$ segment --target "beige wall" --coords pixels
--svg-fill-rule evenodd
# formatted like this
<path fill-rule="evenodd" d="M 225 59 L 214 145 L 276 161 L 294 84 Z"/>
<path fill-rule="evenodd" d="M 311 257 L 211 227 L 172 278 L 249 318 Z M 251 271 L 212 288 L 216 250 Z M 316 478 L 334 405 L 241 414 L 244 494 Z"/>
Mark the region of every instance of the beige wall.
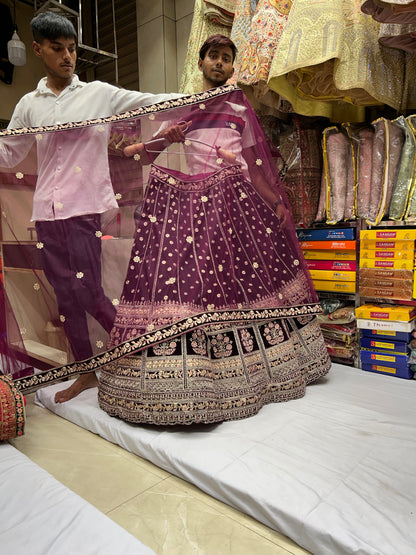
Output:
<path fill-rule="evenodd" d="M 186 54 L 187 44 L 193 16 L 194 0 L 137 0 L 138 30 L 139 70 L 140 90 L 150 92 L 174 92 L 178 90 Z"/>
<path fill-rule="evenodd" d="M 33 14 L 33 8 L 16 1 L 16 18 L 19 36 L 26 46 L 26 54 L 27 60 L 25 66 L 14 67 L 13 80 L 10 86 L 0 81 L 0 119 L 4 119 L 9 120 L 16 104 L 23 95 L 35 88 L 39 80 L 44 74 L 43 66 L 35 56 L 32 49 L 32 38 L 29 24 Z M 13 17 L 13 10 L 11 10 L 12 15 Z"/>

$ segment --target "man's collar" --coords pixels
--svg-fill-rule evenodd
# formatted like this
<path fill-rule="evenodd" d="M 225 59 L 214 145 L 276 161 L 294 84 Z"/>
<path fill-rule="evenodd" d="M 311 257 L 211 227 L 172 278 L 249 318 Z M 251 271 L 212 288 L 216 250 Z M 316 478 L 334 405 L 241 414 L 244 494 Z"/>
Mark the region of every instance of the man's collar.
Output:
<path fill-rule="evenodd" d="M 43 94 L 53 94 L 52 92 L 47 85 L 47 77 L 43 77 L 39 82 L 36 89 L 38 93 Z M 86 84 L 84 82 L 80 81 L 78 75 L 74 74 L 71 83 L 66 88 L 71 90 L 76 88 L 78 87 L 82 87 Z"/>

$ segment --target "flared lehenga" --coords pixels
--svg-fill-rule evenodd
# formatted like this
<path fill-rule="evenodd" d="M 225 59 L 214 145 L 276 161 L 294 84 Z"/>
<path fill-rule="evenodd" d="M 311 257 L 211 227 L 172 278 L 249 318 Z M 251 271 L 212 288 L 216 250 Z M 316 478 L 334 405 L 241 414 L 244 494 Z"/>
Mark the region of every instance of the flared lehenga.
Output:
<path fill-rule="evenodd" d="M 159 340 L 140 353 L 119 358 L 101 370 L 98 403 L 107 412 L 128 421 L 162 425 L 171 424 L 210 423 L 252 416 L 266 403 L 285 401 L 303 396 L 307 384 L 327 373 L 330 363 L 315 315 L 319 309 L 305 273 L 300 269 L 299 248 L 272 209 L 267 205 L 237 166 L 227 166 L 213 173 L 191 176 L 152 166 L 143 209 L 136 234 L 128 271 L 115 322 L 110 338 L 110 349 L 155 329 L 161 330 Z"/>

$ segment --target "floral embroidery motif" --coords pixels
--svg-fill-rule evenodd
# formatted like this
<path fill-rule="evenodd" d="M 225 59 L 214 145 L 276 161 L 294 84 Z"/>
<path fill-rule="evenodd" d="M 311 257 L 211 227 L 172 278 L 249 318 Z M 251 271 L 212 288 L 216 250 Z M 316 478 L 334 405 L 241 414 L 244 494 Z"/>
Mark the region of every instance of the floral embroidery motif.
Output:
<path fill-rule="evenodd" d="M 24 175 L 22 172 L 17 172 L 16 174 L 16 178 L 20 180 L 21 179 L 23 179 Z"/>
<path fill-rule="evenodd" d="M 153 223 L 156 222 L 157 220 L 155 216 L 149 216 L 150 223 L 151 222 Z"/>
<path fill-rule="evenodd" d="M 135 256 L 133 259 L 133 260 L 135 263 L 139 263 L 141 262 L 141 258 L 139 256 Z"/>
<path fill-rule="evenodd" d="M 120 302 L 119 299 L 115 298 L 112 301 L 113 306 L 118 306 Z"/>
<path fill-rule="evenodd" d="M 82 272 L 77 272 L 76 275 L 77 279 L 82 279 L 84 277 L 84 273 Z"/>
<path fill-rule="evenodd" d="M 203 331 L 199 329 L 192 331 L 191 340 L 191 345 L 195 353 L 201 355 L 206 355 L 207 351 L 207 342 L 206 337 Z"/>
<path fill-rule="evenodd" d="M 177 340 L 173 340 L 169 342 L 165 342 L 158 344 L 153 347 L 153 351 L 155 355 L 160 356 L 171 356 L 175 352 L 177 344 Z"/>
<path fill-rule="evenodd" d="M 81 173 L 82 171 L 81 167 L 77 166 L 76 166 L 74 170 L 76 174 L 77 173 Z"/>
<path fill-rule="evenodd" d="M 254 342 L 252 333 L 250 333 L 248 329 L 242 329 L 241 331 L 240 329 L 240 334 L 241 342 L 246 352 L 252 352 L 254 349 Z"/>
<path fill-rule="evenodd" d="M 102 237 L 102 232 L 98 230 L 98 231 L 95 232 L 95 236 L 98 238 Z"/>
<path fill-rule="evenodd" d="M 273 233 L 272 232 L 271 228 L 267 227 L 266 229 L 266 233 L 269 234 Z"/>
<path fill-rule="evenodd" d="M 259 166 L 261 166 L 263 163 L 261 159 L 257 159 L 256 161 L 256 165 Z"/>
<path fill-rule="evenodd" d="M 206 108 L 205 104 L 201 103 L 199 107 L 200 107 L 201 110 L 205 110 Z"/>
<path fill-rule="evenodd" d="M 172 185 L 175 185 L 176 183 L 176 179 L 172 177 L 171 177 L 168 179 L 168 183 Z"/>
<path fill-rule="evenodd" d="M 176 282 L 176 278 L 174 277 L 169 278 L 168 280 L 166 280 L 165 284 L 167 285 L 174 284 Z"/>
<path fill-rule="evenodd" d="M 217 158 L 216 162 L 219 166 L 220 165 L 223 163 L 223 159 L 221 158 Z"/>
<path fill-rule="evenodd" d="M 35 284 L 34 282 L 33 288 L 35 291 L 39 291 L 40 289 L 40 284 L 36 282 Z"/>
<path fill-rule="evenodd" d="M 204 196 L 202 196 L 201 199 L 201 201 L 205 203 L 206 202 L 208 201 L 208 197 Z"/>
<path fill-rule="evenodd" d="M 193 244 L 193 237 L 191 236 L 187 236 L 186 239 L 187 242 L 191 244 L 192 242 Z"/>
<path fill-rule="evenodd" d="M 283 341 L 284 339 L 284 334 L 280 324 L 275 321 L 271 322 L 265 326 L 264 331 L 266 340 L 268 341 L 270 345 L 274 345 Z"/>
<path fill-rule="evenodd" d="M 231 340 L 228 336 L 222 333 L 218 333 L 211 341 L 211 344 L 214 356 L 217 358 L 223 358 L 231 356 L 233 348 Z"/>
<path fill-rule="evenodd" d="M 103 341 L 99 340 L 97 340 L 96 343 L 96 345 L 98 348 L 102 348 L 104 345 Z"/>
<path fill-rule="evenodd" d="M 60 322 L 64 323 L 66 319 L 67 318 L 63 315 L 61 315 L 59 316 Z"/>
<path fill-rule="evenodd" d="M 119 193 L 115 194 L 115 196 L 116 200 L 120 200 L 122 198 L 122 194 L 120 193 Z"/>
<path fill-rule="evenodd" d="M 134 158 L 135 161 L 140 161 L 141 158 L 139 154 L 135 154 L 133 158 Z"/>
<path fill-rule="evenodd" d="M 44 245 L 43 242 L 37 242 L 36 247 L 38 249 L 43 249 Z"/>
<path fill-rule="evenodd" d="M 60 210 L 61 209 L 63 208 L 63 204 L 61 202 L 57 202 L 55 205 L 56 208 Z"/>

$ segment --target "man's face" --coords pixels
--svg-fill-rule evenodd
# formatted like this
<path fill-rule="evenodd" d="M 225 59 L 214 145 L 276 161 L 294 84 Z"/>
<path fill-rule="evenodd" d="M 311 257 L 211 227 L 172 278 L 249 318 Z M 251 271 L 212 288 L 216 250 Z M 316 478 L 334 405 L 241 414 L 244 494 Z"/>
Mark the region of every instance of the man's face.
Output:
<path fill-rule="evenodd" d="M 56 78 L 68 80 L 71 79 L 75 69 L 76 59 L 76 44 L 73 38 L 66 38 L 62 37 L 54 40 L 45 39 L 42 43 L 34 42 L 33 47 L 36 55 L 42 59 L 48 74 Z"/>
<path fill-rule="evenodd" d="M 202 71 L 205 82 L 212 88 L 224 85 L 234 72 L 233 63 L 233 56 L 231 48 L 228 46 L 212 46 L 207 52 L 203 60 L 199 59 L 198 66 L 201 71 Z"/>

